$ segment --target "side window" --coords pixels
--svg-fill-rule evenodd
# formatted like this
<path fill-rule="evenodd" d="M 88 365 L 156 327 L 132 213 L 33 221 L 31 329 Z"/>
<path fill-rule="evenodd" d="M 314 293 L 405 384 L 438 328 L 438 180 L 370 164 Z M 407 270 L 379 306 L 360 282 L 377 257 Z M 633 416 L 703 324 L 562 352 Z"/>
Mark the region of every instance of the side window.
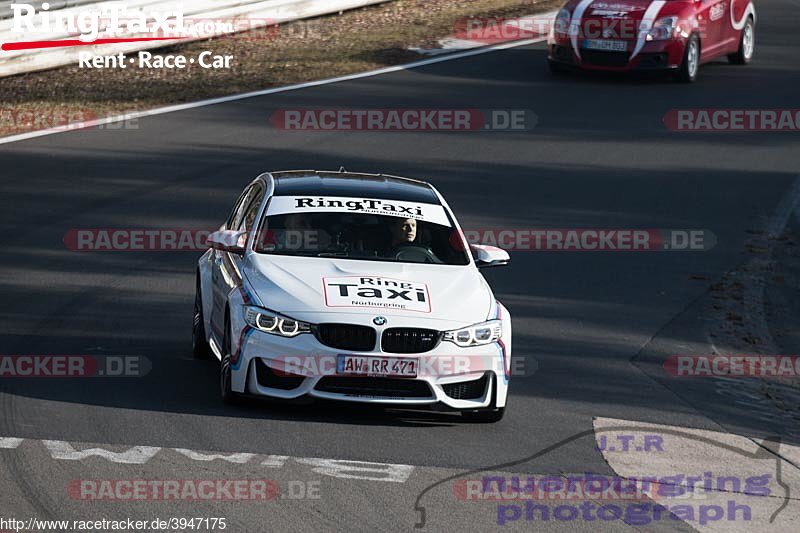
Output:
<path fill-rule="evenodd" d="M 241 227 L 245 214 L 250 207 L 255 197 L 262 198 L 263 196 L 263 190 L 260 184 L 256 183 L 247 189 L 240 199 L 240 201 L 232 214 L 227 227 L 230 229 L 237 230 Z"/>
<path fill-rule="evenodd" d="M 253 187 L 254 186 L 250 186 L 245 189 L 235 204 L 233 209 L 226 222 L 226 229 L 230 230 L 234 229 L 236 225 L 235 222 L 237 218 L 237 214 L 243 209 L 243 205 L 248 197 Z"/>
<path fill-rule="evenodd" d="M 248 206 L 243 213 L 239 226 L 236 229 L 243 232 L 249 232 L 253 226 L 259 209 L 264 196 L 264 189 L 258 185 L 251 196 Z"/>

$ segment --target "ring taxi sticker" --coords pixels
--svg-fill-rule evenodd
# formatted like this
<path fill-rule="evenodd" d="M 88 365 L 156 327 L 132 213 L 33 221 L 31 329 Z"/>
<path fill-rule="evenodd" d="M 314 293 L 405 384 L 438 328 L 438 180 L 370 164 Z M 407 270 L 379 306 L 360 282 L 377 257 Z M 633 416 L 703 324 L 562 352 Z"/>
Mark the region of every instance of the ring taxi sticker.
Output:
<path fill-rule="evenodd" d="M 302 212 L 343 212 L 373 214 L 415 219 L 450 227 L 450 221 L 441 205 L 370 198 L 342 197 L 292 196 L 274 196 L 270 201 L 267 211 L 267 215 L 277 215 Z"/>
<path fill-rule="evenodd" d="M 721 19 L 725 13 L 725 7 L 726 7 L 724 2 L 721 2 L 714 5 L 710 8 L 710 17 L 709 17 L 711 21 L 715 21 Z"/>
<path fill-rule="evenodd" d="M 631 12 L 643 11 L 644 7 L 621 3 L 617 3 L 595 2 L 591 4 L 591 15 L 623 18 Z"/>
<path fill-rule="evenodd" d="M 344 277 L 323 278 L 323 283 L 326 307 L 377 307 L 381 308 L 430 313 L 431 307 L 428 284 L 374 276 L 347 276 Z"/>

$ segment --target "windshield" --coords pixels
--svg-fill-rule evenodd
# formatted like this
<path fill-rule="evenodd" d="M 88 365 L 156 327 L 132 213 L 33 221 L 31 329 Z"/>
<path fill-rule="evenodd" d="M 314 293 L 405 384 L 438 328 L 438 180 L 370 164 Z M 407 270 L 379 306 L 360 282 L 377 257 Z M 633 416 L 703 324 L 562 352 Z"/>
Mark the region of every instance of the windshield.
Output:
<path fill-rule="evenodd" d="M 451 227 L 430 222 L 393 216 L 359 213 L 335 212 L 300 212 L 287 214 L 266 216 L 263 220 L 255 246 L 255 251 L 264 254 L 367 260 L 455 265 L 465 265 L 470 262 L 457 231 Z"/>

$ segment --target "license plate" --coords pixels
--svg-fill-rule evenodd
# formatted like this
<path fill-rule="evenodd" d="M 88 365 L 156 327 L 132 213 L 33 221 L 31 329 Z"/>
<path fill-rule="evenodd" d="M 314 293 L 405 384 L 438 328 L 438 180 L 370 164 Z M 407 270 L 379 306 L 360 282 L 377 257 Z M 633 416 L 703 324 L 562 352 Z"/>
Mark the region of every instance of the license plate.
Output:
<path fill-rule="evenodd" d="M 339 355 L 337 361 L 337 372 L 340 374 L 351 375 L 393 377 L 416 377 L 418 369 L 418 359 L 387 357 L 377 357 L 346 355 Z"/>
<path fill-rule="evenodd" d="M 583 41 L 583 48 L 593 50 L 616 51 L 627 51 L 627 45 L 626 41 L 620 40 L 606 40 L 588 39 Z"/>

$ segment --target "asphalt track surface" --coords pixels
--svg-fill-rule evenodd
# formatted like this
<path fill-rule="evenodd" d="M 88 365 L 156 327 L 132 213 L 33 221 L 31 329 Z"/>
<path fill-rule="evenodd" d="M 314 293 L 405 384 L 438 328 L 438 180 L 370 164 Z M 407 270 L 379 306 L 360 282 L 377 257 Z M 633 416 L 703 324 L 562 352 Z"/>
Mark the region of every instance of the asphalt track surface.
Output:
<path fill-rule="evenodd" d="M 592 436 L 581 437 L 527 462 L 524 458 L 591 428 L 594 416 L 733 432 L 756 438 L 789 433 L 789 427 L 725 409 L 725 401 L 710 388 L 691 401 L 641 368 L 648 349 L 658 342 L 665 353 L 683 353 L 688 345 L 700 347 L 686 314 L 712 281 L 742 262 L 745 233 L 773 211 L 800 171 L 800 144 L 796 133 L 677 133 L 666 130 L 661 118 L 673 108 L 797 108 L 797 2 L 760 2 L 756 62 L 744 68 L 720 63 L 703 67 L 697 84 L 681 85 L 664 79 L 572 75 L 553 79 L 544 65 L 544 44 L 507 49 L 405 71 L 144 118 L 137 129 L 75 131 L 0 146 L 2 243 L 0 328 L 3 354 L 141 355 L 152 361 L 152 371 L 141 379 L 7 380 L 0 384 L 0 436 L 30 439 L 0 452 L 0 515 L 5 517 L 100 518 L 198 516 L 228 517 L 228 530 L 372 529 L 409 530 L 418 519 L 414 500 L 427 485 L 454 473 L 518 461 L 514 473 L 610 472 Z M 465 228 L 597 227 L 709 229 L 719 242 L 708 252 L 610 253 L 513 252 L 511 266 L 485 272 L 495 292 L 514 315 L 514 357 L 523 359 L 531 375 L 514 377 L 505 420 L 495 425 L 464 424 L 455 416 L 331 405 L 227 407 L 219 402 L 216 363 L 192 360 L 189 341 L 195 252 L 75 253 L 61 241 L 70 228 L 212 228 L 221 223 L 243 186 L 261 171 L 294 168 L 336 169 L 341 165 L 352 171 L 392 173 L 430 180 L 444 194 Z M 534 130 L 522 132 L 280 132 L 269 127 L 268 117 L 277 108 L 530 108 L 539 118 Z M 270 502 L 85 502 L 69 498 L 65 486 L 72 479 L 167 479 L 241 477 L 320 482 L 320 499 Z M 433 530 L 484 529 L 495 523 L 494 507 L 458 501 L 447 488 L 427 492 L 427 526 Z M 75 461 L 53 459 L 40 440 L 93 443 L 121 451 L 135 445 L 165 448 L 144 465 L 118 464 L 99 457 Z M 411 465 L 415 468 L 403 483 L 326 476 L 302 457 Z M 281 468 L 189 459 L 167 448 L 291 456 Z M 620 522 L 598 523 L 539 523 L 538 528 L 594 531 L 636 529 Z M 648 525 L 647 530 L 692 529 L 682 521 Z"/>

